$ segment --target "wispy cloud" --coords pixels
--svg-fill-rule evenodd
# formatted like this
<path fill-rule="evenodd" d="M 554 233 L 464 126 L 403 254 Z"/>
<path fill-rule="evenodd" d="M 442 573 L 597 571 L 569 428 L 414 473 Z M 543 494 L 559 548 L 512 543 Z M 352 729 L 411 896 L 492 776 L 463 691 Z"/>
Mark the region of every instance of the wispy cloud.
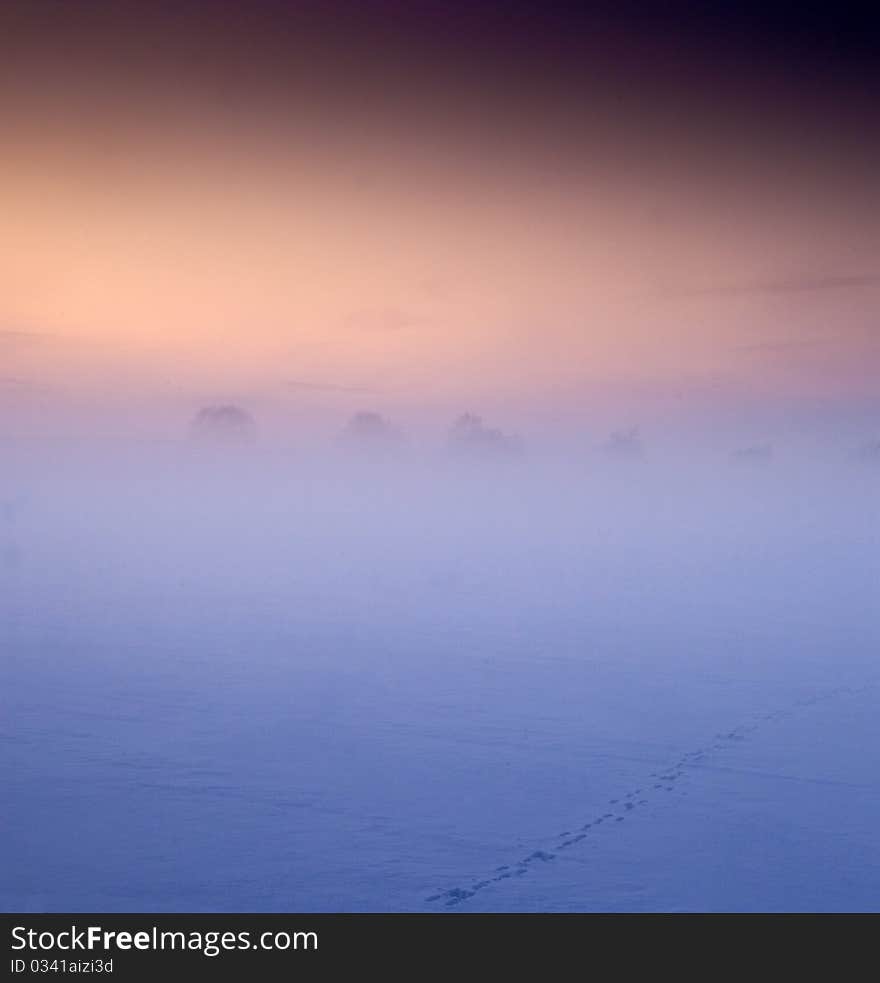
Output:
<path fill-rule="evenodd" d="M 373 387 L 328 383 L 296 379 L 287 379 L 283 384 L 286 389 L 298 391 L 332 392 L 358 394 L 370 394 L 380 391 Z"/>
<path fill-rule="evenodd" d="M 845 342 L 839 337 L 824 336 L 811 338 L 770 340 L 735 346 L 734 351 L 763 355 L 786 357 L 794 357 L 816 353 L 825 357 L 836 352 L 856 357 L 873 355 L 880 347 L 880 338 L 875 337 L 857 338 L 850 332 Z"/>
<path fill-rule="evenodd" d="M 41 341 L 48 337 L 45 333 L 41 332 L 15 329 L 0 329 L 0 345 L 7 346 L 13 346 L 32 343 L 33 342 Z"/>
<path fill-rule="evenodd" d="M 424 322 L 424 318 L 412 314 L 396 308 L 387 308 L 385 309 L 365 310 L 353 312 L 346 317 L 345 322 L 348 328 L 360 331 L 371 331 L 388 332 L 398 331 L 414 327 Z"/>
<path fill-rule="evenodd" d="M 769 341 L 736 346 L 735 351 L 755 353 L 760 354 L 783 355 L 796 354 L 837 345 L 840 342 L 830 338 L 790 340 Z"/>
<path fill-rule="evenodd" d="M 45 392 L 49 391 L 49 387 L 34 381 L 18 377 L 4 376 L 0 376 L 0 391 L 7 393 L 22 393 Z"/>
<path fill-rule="evenodd" d="M 766 295 L 870 288 L 880 286 L 880 274 L 833 275 L 800 274 L 793 276 L 736 282 L 670 291 L 673 295 L 689 296 L 712 295 Z"/>

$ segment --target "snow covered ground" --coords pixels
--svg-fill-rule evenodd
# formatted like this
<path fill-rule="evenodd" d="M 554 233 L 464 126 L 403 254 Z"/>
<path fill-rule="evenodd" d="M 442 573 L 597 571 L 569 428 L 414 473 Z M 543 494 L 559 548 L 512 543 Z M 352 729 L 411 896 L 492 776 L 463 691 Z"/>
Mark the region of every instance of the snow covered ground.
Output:
<path fill-rule="evenodd" d="M 698 466 L 636 462 L 541 472 L 530 465 L 315 477 L 287 463 L 255 462 L 226 471 L 194 468 L 23 466 L 4 478 L 2 497 L 24 503 L 6 511 L 0 579 L 0 774 L 3 786 L 0 908 L 15 911 L 673 911 L 880 910 L 880 475 L 866 468 L 824 460 L 748 470 L 723 460 Z"/>

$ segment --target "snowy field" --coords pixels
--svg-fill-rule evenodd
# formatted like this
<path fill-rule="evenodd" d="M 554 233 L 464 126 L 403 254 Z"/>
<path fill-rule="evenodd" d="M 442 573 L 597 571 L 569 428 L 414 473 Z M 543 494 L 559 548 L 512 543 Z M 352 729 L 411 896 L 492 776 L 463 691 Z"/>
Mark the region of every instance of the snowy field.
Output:
<path fill-rule="evenodd" d="M 472 462 L 471 466 L 299 467 L 297 460 L 243 453 L 240 460 L 204 462 L 174 451 L 120 458 L 114 466 L 67 457 L 13 460 L 0 479 L 0 773 L 3 790 L 0 907 L 13 911 L 878 911 L 880 904 L 880 472 L 831 451 L 752 467 L 707 454 L 697 460 Z"/>

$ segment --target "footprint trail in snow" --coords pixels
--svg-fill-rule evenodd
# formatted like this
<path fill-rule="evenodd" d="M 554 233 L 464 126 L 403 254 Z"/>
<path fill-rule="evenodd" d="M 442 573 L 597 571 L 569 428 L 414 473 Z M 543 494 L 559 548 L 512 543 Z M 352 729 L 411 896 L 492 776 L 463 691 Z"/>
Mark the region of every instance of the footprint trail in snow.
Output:
<path fill-rule="evenodd" d="M 580 827 L 560 833 L 546 849 L 537 849 L 515 862 L 495 868 L 491 874 L 465 887 L 454 887 L 434 894 L 426 899 L 427 903 L 441 903 L 447 907 L 457 906 L 491 885 L 524 876 L 535 866 L 553 862 L 560 854 L 582 842 L 597 828 L 603 825 L 613 826 L 624 821 L 639 809 L 649 805 L 651 799 L 660 793 L 673 792 L 684 777 L 688 768 L 697 766 L 708 757 L 729 748 L 732 744 L 746 740 L 748 736 L 765 724 L 773 723 L 792 716 L 802 709 L 839 697 L 857 695 L 876 686 L 875 681 L 856 688 L 841 686 L 795 702 L 789 707 L 754 716 L 753 721 L 716 735 L 712 741 L 704 746 L 682 754 L 673 764 L 661 771 L 651 774 L 643 784 L 608 801 L 609 811 L 599 813 L 588 819 Z"/>

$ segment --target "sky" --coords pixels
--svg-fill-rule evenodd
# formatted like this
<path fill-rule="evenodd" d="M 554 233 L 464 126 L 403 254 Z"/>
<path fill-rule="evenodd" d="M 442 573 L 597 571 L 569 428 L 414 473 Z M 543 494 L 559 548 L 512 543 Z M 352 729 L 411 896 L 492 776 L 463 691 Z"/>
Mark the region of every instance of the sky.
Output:
<path fill-rule="evenodd" d="M 201 405 L 222 402 L 241 404 L 277 433 L 337 426 L 358 409 L 378 410 L 413 426 L 444 423 L 468 409 L 519 428 L 720 420 L 815 423 L 819 419 L 875 428 L 880 402 L 879 75 L 871 60 L 868 25 L 840 12 L 792 20 L 732 3 L 724 14 L 695 5 L 637 6 L 429 3 L 23 3 L 5 3 L 0 44 L 0 409 L 0 434 L 177 436 Z"/>

